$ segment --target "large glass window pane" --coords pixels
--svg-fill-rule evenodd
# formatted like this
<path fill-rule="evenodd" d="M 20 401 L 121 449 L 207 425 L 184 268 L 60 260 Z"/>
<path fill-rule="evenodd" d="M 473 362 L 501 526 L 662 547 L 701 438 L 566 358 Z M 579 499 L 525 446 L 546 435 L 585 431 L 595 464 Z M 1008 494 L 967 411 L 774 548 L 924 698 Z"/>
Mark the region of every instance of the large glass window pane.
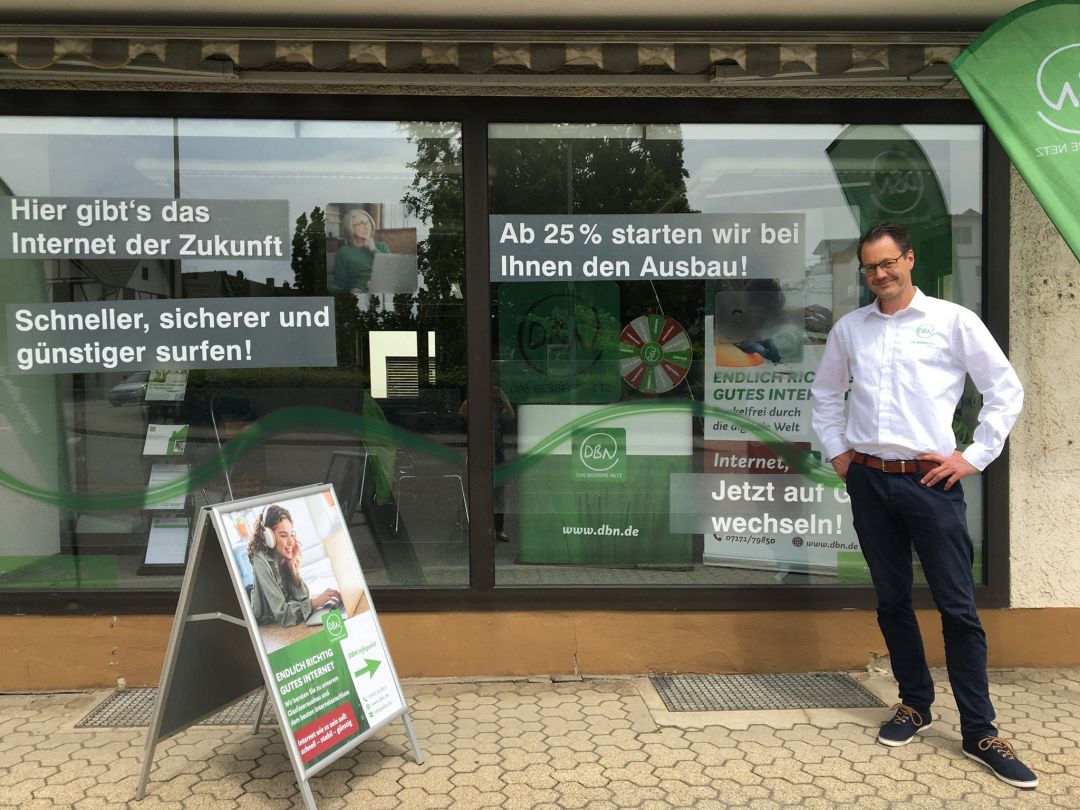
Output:
<path fill-rule="evenodd" d="M 62 240 L 47 257 L 23 242 L 24 256 L 2 253 L 3 350 L 0 499 L 10 527 L 0 548 L 0 589 L 176 589 L 194 511 L 203 504 L 326 481 L 335 484 L 368 580 L 374 586 L 464 585 L 467 581 L 467 510 L 464 498 L 465 435 L 460 413 L 465 374 L 463 302 L 463 216 L 459 124 L 449 123 L 0 117 L 0 189 L 6 245 L 37 234 L 114 239 L 111 251 L 93 256 Z M 122 337 L 85 319 L 62 335 L 57 320 L 41 321 L 42 328 L 20 329 L 17 310 L 37 316 L 142 317 L 149 326 Z M 147 344 L 137 362 L 117 362 L 104 349 Z M 159 230 L 172 238 L 170 245 L 150 241 Z M 78 368 L 55 367 L 59 352 Z"/>
<path fill-rule="evenodd" d="M 913 230 L 919 259 L 915 281 L 924 291 L 982 312 L 982 132 L 979 126 L 495 124 L 489 129 L 492 275 L 497 386 L 491 400 L 495 420 L 498 548 L 497 585 L 600 584 L 868 584 L 844 491 L 826 463 L 810 426 L 809 387 L 829 329 L 840 316 L 869 301 L 854 250 L 859 234 L 874 221 L 900 220 Z M 981 582 L 982 484 L 976 479 L 966 490 Z M 959 405 L 954 429 L 961 447 L 970 442 L 979 398 L 971 391 Z"/>

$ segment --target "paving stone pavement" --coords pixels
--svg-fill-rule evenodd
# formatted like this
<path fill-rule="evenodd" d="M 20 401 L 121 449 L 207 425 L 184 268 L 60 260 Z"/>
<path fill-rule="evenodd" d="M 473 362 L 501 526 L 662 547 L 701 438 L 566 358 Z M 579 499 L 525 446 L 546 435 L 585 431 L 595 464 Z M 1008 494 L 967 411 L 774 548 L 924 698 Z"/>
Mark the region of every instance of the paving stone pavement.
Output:
<path fill-rule="evenodd" d="M 581 810 L 748 807 L 757 810 L 795 805 L 806 808 L 1080 808 L 1080 670 L 1011 670 L 991 672 L 991 686 L 1001 729 L 1041 778 L 1037 791 L 1019 791 L 994 779 L 988 772 L 960 755 L 957 715 L 943 671 L 934 672 L 939 689 L 933 728 L 905 747 L 889 749 L 875 743 L 876 728 L 888 712 L 881 709 L 703 713 L 668 713 L 647 678 L 446 682 L 403 682 L 426 761 L 416 765 L 402 723 L 393 723 L 311 780 L 321 810 L 415 808 Z M 273 725 L 254 735 L 244 727 L 196 727 L 160 743 L 145 800 L 133 800 L 145 742 L 145 729 L 77 729 L 73 726 L 109 694 L 106 690 L 72 693 L 0 695 L 0 807 L 157 810 L 296 808 L 302 807 L 278 730 Z M 861 674 L 865 686 L 891 704 L 896 685 L 886 676 Z"/>

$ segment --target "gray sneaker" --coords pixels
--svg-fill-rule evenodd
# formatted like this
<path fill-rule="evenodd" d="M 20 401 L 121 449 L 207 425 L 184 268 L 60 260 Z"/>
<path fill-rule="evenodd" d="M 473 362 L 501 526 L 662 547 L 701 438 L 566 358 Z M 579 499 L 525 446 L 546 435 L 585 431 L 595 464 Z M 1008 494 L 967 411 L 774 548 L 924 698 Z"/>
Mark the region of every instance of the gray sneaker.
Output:
<path fill-rule="evenodd" d="M 892 747 L 905 745 L 913 739 L 915 735 L 931 727 L 932 723 L 932 717 L 930 711 L 920 712 L 901 703 L 893 706 L 894 716 L 881 726 L 878 737 L 878 742 L 884 745 Z"/>

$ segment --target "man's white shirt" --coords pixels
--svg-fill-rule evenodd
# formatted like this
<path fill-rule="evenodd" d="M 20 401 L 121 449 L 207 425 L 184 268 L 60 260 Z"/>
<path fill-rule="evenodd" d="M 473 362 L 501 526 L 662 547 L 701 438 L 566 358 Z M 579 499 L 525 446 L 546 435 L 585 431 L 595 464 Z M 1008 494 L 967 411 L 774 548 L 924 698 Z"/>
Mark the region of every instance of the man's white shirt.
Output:
<path fill-rule="evenodd" d="M 963 453 L 966 460 L 981 471 L 999 455 L 1009 432 L 1022 409 L 1023 387 L 1010 363 L 978 316 L 962 306 L 927 296 L 918 289 L 908 307 L 890 316 L 880 312 L 876 301 L 841 318 L 832 328 L 811 388 L 813 428 L 822 441 L 829 459 L 851 449 L 888 459 L 912 459 L 923 453 L 949 455 L 957 449 L 952 427 L 955 408 L 963 393 L 967 373 L 984 398 L 973 442 Z M 847 417 L 845 421 L 845 394 L 851 387 Z"/>

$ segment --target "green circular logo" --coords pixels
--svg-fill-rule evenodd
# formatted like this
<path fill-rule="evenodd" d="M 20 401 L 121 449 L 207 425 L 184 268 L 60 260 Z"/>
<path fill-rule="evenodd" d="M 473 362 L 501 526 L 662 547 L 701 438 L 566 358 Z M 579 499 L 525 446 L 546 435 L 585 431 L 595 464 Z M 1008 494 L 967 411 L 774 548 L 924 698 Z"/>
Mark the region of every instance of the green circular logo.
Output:
<path fill-rule="evenodd" d="M 324 627 L 331 639 L 339 639 L 344 638 L 348 635 L 340 613 L 335 610 L 327 613 L 323 618 Z"/>
<path fill-rule="evenodd" d="M 1080 133 L 1080 116 L 1077 112 L 1080 106 L 1073 83 L 1077 80 L 1077 64 L 1080 57 L 1080 43 L 1074 42 L 1058 48 L 1047 55 L 1039 65 L 1036 75 L 1036 87 L 1043 106 L 1037 113 L 1042 121 L 1060 132 L 1075 134 Z"/>
<path fill-rule="evenodd" d="M 589 435 L 581 443 L 579 447 L 579 459 L 586 468 L 595 472 L 604 472 L 613 468 L 619 462 L 618 443 L 611 434 L 604 432 L 597 432 Z"/>
<path fill-rule="evenodd" d="M 573 293 L 557 293 L 535 300 L 522 317 L 518 327 L 517 342 L 520 357 L 529 367 L 542 374 L 553 377 L 571 377 L 589 370 L 596 366 L 603 353 L 603 312 L 586 299 Z"/>
<path fill-rule="evenodd" d="M 888 149 L 879 153 L 874 159 L 871 170 L 870 185 L 871 196 L 882 210 L 891 214 L 904 214 L 914 209 L 921 202 L 924 192 L 924 182 L 923 173 L 910 155 L 896 149 Z"/>
<path fill-rule="evenodd" d="M 664 352 L 660 345 L 654 342 L 651 342 L 644 345 L 641 351 L 641 357 L 644 362 L 650 366 L 654 366 L 660 363 L 664 357 Z"/>
<path fill-rule="evenodd" d="M 934 326 L 926 324 L 924 324 L 917 327 L 916 332 L 917 336 L 924 338 L 931 337 L 935 332 Z"/>

